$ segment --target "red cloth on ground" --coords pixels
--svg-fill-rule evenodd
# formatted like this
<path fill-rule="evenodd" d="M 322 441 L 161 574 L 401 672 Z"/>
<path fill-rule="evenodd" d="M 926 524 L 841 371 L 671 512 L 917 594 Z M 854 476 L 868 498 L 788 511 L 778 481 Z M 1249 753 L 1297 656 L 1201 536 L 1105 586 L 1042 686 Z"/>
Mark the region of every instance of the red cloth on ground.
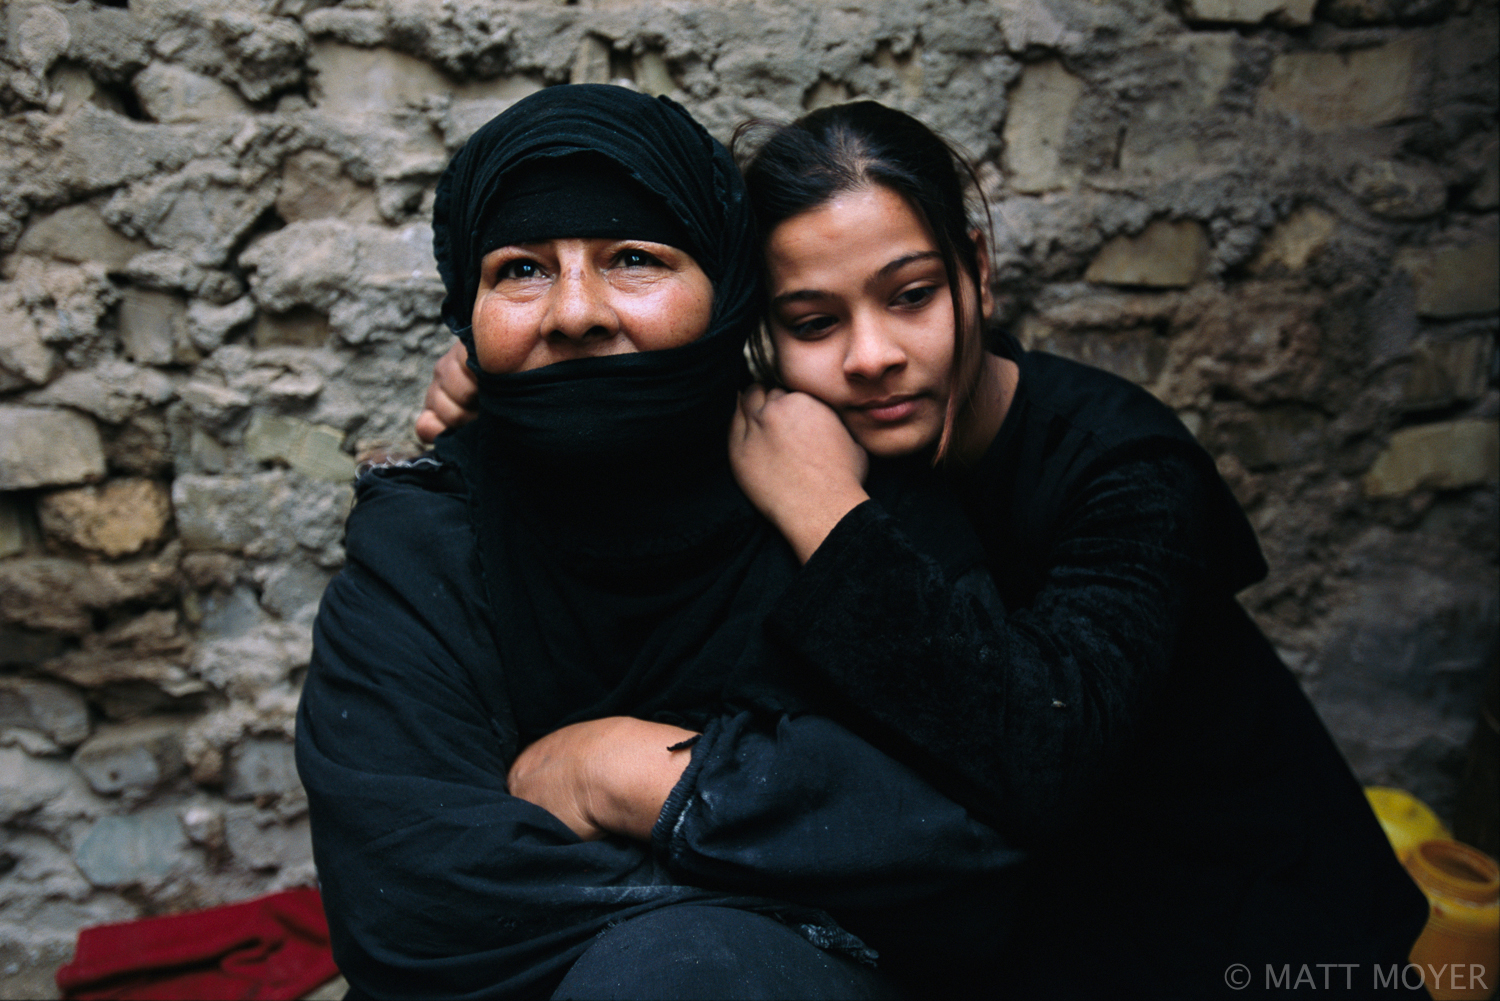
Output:
<path fill-rule="evenodd" d="M 64 999 L 139 999 L 143 1001 L 293 1001 L 337 975 L 319 892 L 300 888 L 206 910 L 82 929 L 74 960 L 57 971 L 56 980 Z"/>

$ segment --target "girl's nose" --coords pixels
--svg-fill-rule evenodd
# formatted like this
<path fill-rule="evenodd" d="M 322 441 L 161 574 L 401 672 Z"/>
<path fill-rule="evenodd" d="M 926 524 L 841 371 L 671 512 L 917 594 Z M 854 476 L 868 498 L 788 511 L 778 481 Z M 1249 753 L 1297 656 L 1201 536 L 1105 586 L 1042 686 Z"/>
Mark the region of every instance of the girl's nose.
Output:
<path fill-rule="evenodd" d="M 846 376 L 869 380 L 875 380 L 906 364 L 906 356 L 899 343 L 884 330 L 881 324 L 873 319 L 856 317 L 851 322 L 851 332 L 845 355 L 844 370 Z"/>

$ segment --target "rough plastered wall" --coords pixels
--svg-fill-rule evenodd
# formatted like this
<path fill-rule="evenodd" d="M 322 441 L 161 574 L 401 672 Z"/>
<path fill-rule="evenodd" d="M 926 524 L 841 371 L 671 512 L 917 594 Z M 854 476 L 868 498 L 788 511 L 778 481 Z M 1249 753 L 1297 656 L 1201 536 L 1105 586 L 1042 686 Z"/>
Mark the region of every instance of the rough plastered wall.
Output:
<path fill-rule="evenodd" d="M 918 113 L 973 154 L 993 213 L 997 278 L 1008 320 L 1026 342 L 1123 372 L 1168 401 L 1213 452 L 1259 530 L 1273 570 L 1244 600 L 1299 674 L 1362 780 L 1403 784 L 1450 811 L 1485 668 L 1495 660 L 1497 605 L 1497 96 L 1495 0 L 929 0 L 589 2 L 446 0 L 7 0 L 0 27 L 0 694 L 0 942 L 10 972 L 66 952 L 78 926 L 231 900 L 315 879 L 289 740 L 317 597 L 337 567 L 357 456 L 415 446 L 409 430 L 434 358 L 446 347 L 427 216 L 443 163 L 472 130 L 525 93 L 570 81 L 615 81 L 680 100 L 722 139 L 746 116 L 788 117 L 825 103 L 866 96 Z"/>

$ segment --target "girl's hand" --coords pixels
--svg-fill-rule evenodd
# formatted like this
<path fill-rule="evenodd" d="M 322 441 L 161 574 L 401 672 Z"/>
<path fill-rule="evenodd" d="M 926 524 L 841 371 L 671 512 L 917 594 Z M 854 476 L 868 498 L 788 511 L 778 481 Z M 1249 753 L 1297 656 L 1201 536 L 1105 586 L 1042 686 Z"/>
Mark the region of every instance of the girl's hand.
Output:
<path fill-rule="evenodd" d="M 693 731 L 624 716 L 576 723 L 544 736 L 522 751 L 506 776 L 509 793 L 551 812 L 583 840 L 595 840 L 612 833 L 647 841 L 667 797 L 682 775 L 692 755 L 688 748 L 672 751 L 667 749 L 697 735 Z"/>
<path fill-rule="evenodd" d="M 433 379 L 427 390 L 422 411 L 417 419 L 415 430 L 420 441 L 430 444 L 444 431 L 461 426 L 475 418 L 479 383 L 466 364 L 467 352 L 462 342 L 456 342 L 435 364 Z"/>
<path fill-rule="evenodd" d="M 868 471 L 868 455 L 852 438 L 833 410 L 809 394 L 755 386 L 744 390 L 732 422 L 729 448 L 732 468 L 742 490 L 768 519 L 775 523 L 804 564 L 841 519 L 856 506 L 869 498 L 861 485 Z"/>

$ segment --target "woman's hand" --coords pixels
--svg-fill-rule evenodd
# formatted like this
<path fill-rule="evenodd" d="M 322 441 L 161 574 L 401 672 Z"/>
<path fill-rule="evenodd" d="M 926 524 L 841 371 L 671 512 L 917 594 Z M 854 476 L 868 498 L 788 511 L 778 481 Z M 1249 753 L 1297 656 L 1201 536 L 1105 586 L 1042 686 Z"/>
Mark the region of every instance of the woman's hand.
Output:
<path fill-rule="evenodd" d="M 691 757 L 689 748 L 667 749 L 698 735 L 683 728 L 626 717 L 612 717 L 574 724 L 548 734 L 527 747 L 515 760 L 506 779 L 510 794 L 551 812 L 583 840 L 594 840 L 615 833 L 647 842 L 669 793 L 681 777 Z"/>
<path fill-rule="evenodd" d="M 430 444 L 444 431 L 461 426 L 474 419 L 478 389 L 477 379 L 467 366 L 467 351 L 462 342 L 457 342 L 435 363 L 433 379 L 427 390 L 422 411 L 416 421 L 416 434 L 422 442 Z"/>
<path fill-rule="evenodd" d="M 731 464 L 740 487 L 759 510 L 780 529 L 804 564 L 842 518 L 868 497 L 862 485 L 868 470 L 868 457 L 830 407 L 808 394 L 755 386 L 743 391 L 732 422 L 729 447 Z"/>

